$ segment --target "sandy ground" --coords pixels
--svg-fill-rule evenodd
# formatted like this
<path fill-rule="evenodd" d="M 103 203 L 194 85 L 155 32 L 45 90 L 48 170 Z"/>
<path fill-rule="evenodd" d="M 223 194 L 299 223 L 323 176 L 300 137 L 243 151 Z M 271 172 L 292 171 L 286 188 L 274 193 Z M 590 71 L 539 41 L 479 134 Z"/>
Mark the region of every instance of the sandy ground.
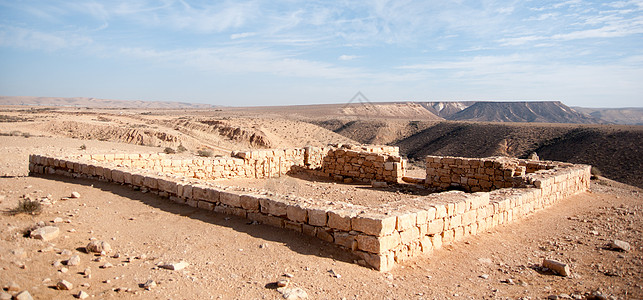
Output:
<path fill-rule="evenodd" d="M 10 137 L 1 136 L 0 141 L 0 164 L 2 172 L 13 176 L 0 178 L 0 210 L 6 211 L 15 207 L 23 194 L 38 198 L 48 196 L 56 202 L 37 215 L 0 215 L 0 285 L 7 286 L 12 282 L 20 286 L 10 295 L 26 289 L 36 299 L 70 299 L 81 290 L 97 299 L 114 298 L 149 299 L 284 299 L 274 284 L 287 273 L 292 276 L 289 286 L 302 288 L 311 299 L 541 299 L 550 296 L 584 297 L 596 292 L 615 299 L 643 299 L 643 200 L 639 189 L 605 180 L 593 182 L 591 191 L 572 197 L 517 222 L 471 237 L 399 266 L 390 272 L 382 273 L 351 263 L 355 258 L 324 242 L 295 232 L 252 224 L 241 218 L 208 212 L 177 204 L 156 195 L 135 191 L 125 186 L 94 181 L 51 176 L 23 177 L 27 162 L 27 153 L 44 150 L 56 152 L 77 151 L 80 144 L 105 151 L 142 150 L 137 146 L 95 141 L 65 139 Z M 48 242 L 25 237 L 23 233 L 40 221 L 57 227 L 62 231 L 57 238 Z M 570 265 L 573 275 L 566 278 L 541 271 L 539 267 L 543 258 L 557 259 Z M 102 258 L 82 251 L 92 238 L 107 241 L 114 249 L 109 255 Z M 629 252 L 618 252 L 604 248 L 613 239 L 628 241 L 632 247 Z M 190 266 L 178 271 L 157 268 L 160 263 L 187 261 Z M 57 290 L 52 287 L 62 278 L 74 284 L 72 290 Z M 57 265 L 76 254 L 81 258 L 79 266 Z M 153 279 L 158 285 L 148 290 L 140 286 Z M 73 191 L 80 192 L 81 198 L 65 200 Z M 89 279 L 83 273 L 87 267 L 92 271 Z M 62 223 L 51 223 L 57 217 L 63 219 Z M 111 268 L 100 268 L 108 262 L 112 264 Z"/>

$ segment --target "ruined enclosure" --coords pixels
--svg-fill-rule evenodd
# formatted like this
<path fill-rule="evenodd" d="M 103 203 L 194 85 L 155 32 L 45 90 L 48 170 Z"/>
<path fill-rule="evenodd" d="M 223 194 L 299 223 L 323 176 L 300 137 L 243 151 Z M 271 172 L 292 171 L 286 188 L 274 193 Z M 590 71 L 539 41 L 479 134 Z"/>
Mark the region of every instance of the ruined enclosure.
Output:
<path fill-rule="evenodd" d="M 293 230 L 336 244 L 360 257 L 359 263 L 383 271 L 390 270 L 396 264 L 498 225 L 508 223 L 574 194 L 588 190 L 591 166 L 556 162 L 534 161 L 500 157 L 478 159 L 428 156 L 426 160 L 426 179 L 413 181 L 421 184 L 412 187 L 435 193 L 409 194 L 388 201 L 352 203 L 348 201 L 328 201 L 322 197 L 303 197 L 297 193 L 279 194 L 264 189 L 243 187 L 243 180 L 265 180 L 290 174 L 305 174 L 335 182 L 399 187 L 404 185 L 406 161 L 400 157 L 398 147 L 335 145 L 335 146 L 234 152 L 230 157 L 199 158 L 175 158 L 159 153 L 133 153 L 90 154 L 62 157 L 30 155 L 30 173 L 53 174 L 75 177 L 84 177 L 129 185 L 154 192 L 173 201 L 216 212 L 234 215 L 272 226 Z M 235 180 L 239 186 L 225 185 L 226 180 Z"/>

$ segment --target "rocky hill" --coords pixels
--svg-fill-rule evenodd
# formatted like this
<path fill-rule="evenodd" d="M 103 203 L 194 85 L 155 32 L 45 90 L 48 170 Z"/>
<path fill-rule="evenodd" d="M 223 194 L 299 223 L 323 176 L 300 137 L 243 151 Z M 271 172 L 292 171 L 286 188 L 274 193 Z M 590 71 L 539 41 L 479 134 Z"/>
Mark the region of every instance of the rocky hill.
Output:
<path fill-rule="evenodd" d="M 643 107 L 617 108 L 591 108 L 573 107 L 574 110 L 591 115 L 592 116 L 613 124 L 638 125 L 643 125 Z"/>
<path fill-rule="evenodd" d="M 137 108 L 150 109 L 154 108 L 173 109 L 200 108 L 212 108 L 212 105 L 207 104 L 180 102 L 148 101 L 137 101 L 117 100 L 77 97 L 66 98 L 64 97 L 41 97 L 19 96 L 0 96 L 0 105 L 15 105 L 38 106 L 69 107 L 98 108 Z"/>
<path fill-rule="evenodd" d="M 558 101 L 545 101 L 541 102 L 478 102 L 456 113 L 449 116 L 447 120 L 495 122 L 518 122 L 559 123 L 578 123 L 582 124 L 601 123 L 600 119 L 576 111 Z"/>

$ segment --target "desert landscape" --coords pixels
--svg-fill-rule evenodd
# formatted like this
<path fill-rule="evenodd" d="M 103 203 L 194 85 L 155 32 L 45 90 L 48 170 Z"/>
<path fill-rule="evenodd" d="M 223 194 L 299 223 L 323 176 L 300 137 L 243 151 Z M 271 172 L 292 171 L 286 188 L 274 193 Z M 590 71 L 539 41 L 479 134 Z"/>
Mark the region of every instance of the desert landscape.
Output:
<path fill-rule="evenodd" d="M 440 106 L 399 103 L 345 106 L 341 105 L 233 108 L 155 107 L 136 108 L 55 106 L 5 105 L 1 110 L 0 210 L 3 224 L 0 243 L 2 297 L 31 297 L 35 299 L 108 298 L 154 299 L 455 299 L 638 299 L 643 297 L 642 246 L 643 127 L 635 125 L 542 123 L 543 117 L 534 118 L 535 123 L 448 120 L 426 109 Z M 593 178 L 588 189 L 518 220 L 469 235 L 382 272 L 363 265 L 360 258 L 333 243 L 301 233 L 228 214 L 177 203 L 158 193 L 124 184 L 50 174 L 29 174 L 29 154 L 59 156 L 93 153 L 160 153 L 176 159 L 229 156 L 234 151 L 326 146 L 330 144 L 379 144 L 399 147 L 400 155 L 408 160 L 405 176 L 422 178 L 426 155 L 477 157 L 502 156 L 526 158 L 534 152 L 542 159 L 594 165 Z M 254 180 L 215 180 L 216 185 L 246 191 L 261 191 L 356 205 L 392 203 L 430 195 L 430 191 L 412 184 L 389 184 L 373 190 L 370 184 L 341 182 L 299 174 L 286 175 Z M 564 263 L 571 272 L 564 277 L 542 266 L 544 258 Z M 58 236 L 46 241 L 34 237 L 35 229 L 49 226 L 60 228 Z M 87 245 L 95 240 L 109 243 L 106 253 L 92 253 Z M 18 204 L 32 199 L 41 209 L 33 214 Z M 614 245 L 614 241 L 626 241 L 622 249 Z M 582 114 L 580 123 L 592 119 Z"/>

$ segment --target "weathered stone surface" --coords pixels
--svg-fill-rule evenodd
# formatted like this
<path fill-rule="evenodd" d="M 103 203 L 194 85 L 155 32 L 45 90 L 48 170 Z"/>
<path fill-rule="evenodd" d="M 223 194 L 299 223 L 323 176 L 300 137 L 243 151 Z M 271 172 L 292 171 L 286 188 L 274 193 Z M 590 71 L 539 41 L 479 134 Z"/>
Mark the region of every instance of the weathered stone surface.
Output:
<path fill-rule="evenodd" d="M 69 266 L 75 266 L 79 265 L 81 261 L 80 256 L 76 255 L 72 255 L 67 261 L 66 265 Z"/>
<path fill-rule="evenodd" d="M 351 231 L 351 217 L 354 213 L 350 211 L 344 211 L 339 210 L 335 211 L 328 211 L 328 227 L 339 230 L 346 231 Z"/>
<path fill-rule="evenodd" d="M 542 266 L 551 270 L 562 276 L 566 277 L 571 275 L 571 271 L 568 265 L 564 263 L 555 260 L 545 259 L 544 258 L 542 265 Z"/>
<path fill-rule="evenodd" d="M 63 279 L 63 280 L 58 281 L 56 285 L 56 288 L 60 290 L 69 290 L 73 289 L 73 284 L 70 282 Z"/>
<path fill-rule="evenodd" d="M 33 238 L 42 240 L 47 241 L 51 240 L 55 238 L 59 235 L 60 231 L 58 227 L 52 226 L 44 226 L 46 227 L 41 227 L 34 230 L 30 232 L 30 237 Z"/>
<path fill-rule="evenodd" d="M 294 288 L 280 287 L 282 288 L 278 288 L 278 290 L 282 295 L 284 299 L 290 300 L 307 299 L 308 295 L 303 289 L 299 288 Z"/>
<path fill-rule="evenodd" d="M 328 215 L 327 216 L 327 211 L 323 209 L 312 208 L 308 208 L 307 210 L 308 220 L 308 224 L 315 226 L 323 227 L 327 225 Z"/>
<path fill-rule="evenodd" d="M 222 203 L 232 207 L 242 207 L 240 199 L 240 195 L 235 193 L 227 192 L 223 191 L 219 193 L 219 201 Z"/>
<path fill-rule="evenodd" d="M 75 296 L 76 298 L 81 299 L 86 299 L 90 297 L 90 295 L 84 291 L 82 290 L 78 292 Z"/>
<path fill-rule="evenodd" d="M 287 215 L 288 219 L 297 222 L 305 223 L 307 220 L 307 210 L 304 208 L 298 205 L 291 205 L 287 207 Z"/>
<path fill-rule="evenodd" d="M 401 214 L 397 216 L 396 230 L 401 231 L 411 228 L 416 226 L 417 214 L 414 212 L 411 212 L 407 213 Z"/>
<path fill-rule="evenodd" d="M 25 290 L 15 295 L 14 298 L 16 300 L 33 300 L 33 298 L 29 292 Z"/>
<path fill-rule="evenodd" d="M 630 251 L 631 247 L 629 243 L 624 241 L 618 240 L 612 240 L 609 245 L 610 249 L 616 250 L 619 251 L 626 251 L 624 252 Z"/>
<path fill-rule="evenodd" d="M 12 295 L 8 293 L 3 290 L 0 290 L 0 300 L 10 300 L 14 297 Z"/>
<path fill-rule="evenodd" d="M 99 253 L 103 252 L 107 253 L 111 252 L 112 249 L 110 244 L 104 241 L 98 240 L 94 240 L 87 244 L 85 248 L 88 253 Z"/>
<path fill-rule="evenodd" d="M 259 210 L 259 197 L 256 195 L 248 194 L 244 194 L 246 195 L 240 195 L 240 201 L 241 207 L 247 210 L 255 210 L 253 211 Z"/>
<path fill-rule="evenodd" d="M 181 270 L 189 266 L 189 263 L 182 261 L 180 262 L 174 262 L 166 264 L 161 265 L 160 267 L 164 269 L 173 270 Z"/>
<path fill-rule="evenodd" d="M 73 191 L 70 196 L 70 198 L 80 198 L 81 196 L 79 192 Z"/>
<path fill-rule="evenodd" d="M 351 226 L 352 230 L 360 231 L 369 235 L 380 236 L 388 235 L 392 233 L 395 229 L 397 218 L 394 216 L 385 216 L 373 214 L 361 214 L 351 219 Z"/>

